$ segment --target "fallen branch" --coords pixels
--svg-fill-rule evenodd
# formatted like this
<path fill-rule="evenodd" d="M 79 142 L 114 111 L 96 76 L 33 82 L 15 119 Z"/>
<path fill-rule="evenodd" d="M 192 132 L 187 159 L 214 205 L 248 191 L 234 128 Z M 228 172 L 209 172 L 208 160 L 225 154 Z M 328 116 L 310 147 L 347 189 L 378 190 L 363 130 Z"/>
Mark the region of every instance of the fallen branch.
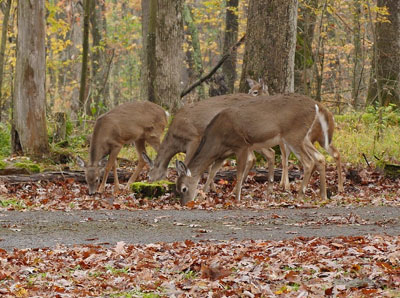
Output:
<path fill-rule="evenodd" d="M 224 54 L 220 60 L 209 73 L 201 78 L 181 93 L 180 97 L 182 98 L 183 97 L 189 93 L 195 88 L 201 84 L 205 81 L 211 78 L 211 77 L 221 66 L 230 56 L 243 42 L 245 39 L 245 35 L 243 35 L 243 37 L 233 46 L 232 46 L 228 52 Z"/>

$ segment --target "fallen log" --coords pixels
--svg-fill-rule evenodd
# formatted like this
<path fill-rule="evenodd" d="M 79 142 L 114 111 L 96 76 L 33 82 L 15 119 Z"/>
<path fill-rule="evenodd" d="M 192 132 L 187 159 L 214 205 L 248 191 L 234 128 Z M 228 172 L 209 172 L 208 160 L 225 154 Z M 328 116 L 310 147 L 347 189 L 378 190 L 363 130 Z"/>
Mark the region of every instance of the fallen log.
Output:
<path fill-rule="evenodd" d="M 77 182 L 82 183 L 86 183 L 84 171 L 48 171 L 29 175 L 13 174 L 0 176 L 0 182 L 13 184 L 43 181 L 52 181 L 73 179 Z M 256 182 L 263 183 L 267 181 L 268 171 L 264 169 L 253 169 L 249 172 Z M 232 181 L 236 179 L 236 170 L 229 170 L 225 171 L 221 171 L 216 174 L 215 180 L 216 182 L 222 179 L 228 181 Z M 133 172 L 122 169 L 118 169 L 117 171 L 119 182 L 127 182 L 132 174 Z M 293 170 L 289 172 L 289 180 L 292 180 L 300 178 L 301 172 L 299 171 Z M 281 169 L 275 169 L 274 174 L 274 180 L 279 181 L 281 177 L 282 171 Z M 113 183 L 114 181 L 113 173 L 110 172 L 106 183 Z"/>
<path fill-rule="evenodd" d="M 262 169 L 251 169 L 249 175 L 253 177 L 256 182 L 262 183 L 267 182 L 268 176 L 268 170 Z M 227 171 L 221 171 L 216 174 L 215 181 L 224 180 L 228 181 L 232 181 L 236 179 L 236 170 L 229 170 Z M 301 172 L 297 170 L 290 170 L 288 174 L 289 180 L 292 181 L 295 179 L 299 179 L 301 175 Z M 274 170 L 274 181 L 280 181 L 282 174 L 282 169 L 278 168 Z"/>

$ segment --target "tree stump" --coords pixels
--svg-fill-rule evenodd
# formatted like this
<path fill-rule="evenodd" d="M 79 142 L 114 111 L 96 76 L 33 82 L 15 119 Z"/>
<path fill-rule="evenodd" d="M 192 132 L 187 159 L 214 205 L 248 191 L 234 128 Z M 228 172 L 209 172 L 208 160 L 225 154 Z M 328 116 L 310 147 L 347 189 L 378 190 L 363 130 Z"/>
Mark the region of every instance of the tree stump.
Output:
<path fill-rule="evenodd" d="M 67 117 L 66 113 L 62 112 L 57 112 L 56 114 L 55 112 L 55 117 L 56 127 L 54 135 L 54 141 L 56 142 L 60 142 L 65 140 L 66 138 L 66 131 Z"/>

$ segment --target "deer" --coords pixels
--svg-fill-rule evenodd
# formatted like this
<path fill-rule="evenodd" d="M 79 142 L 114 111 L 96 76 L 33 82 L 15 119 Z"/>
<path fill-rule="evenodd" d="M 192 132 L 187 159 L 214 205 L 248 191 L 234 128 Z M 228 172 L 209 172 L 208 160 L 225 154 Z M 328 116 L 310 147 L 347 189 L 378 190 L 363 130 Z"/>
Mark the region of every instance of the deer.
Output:
<path fill-rule="evenodd" d="M 237 158 L 237 180 L 234 192 L 237 201 L 240 201 L 241 188 L 252 152 L 261 148 L 267 148 L 284 143 L 297 157 L 303 165 L 304 171 L 299 197 L 304 197 L 310 177 L 315 167 L 320 172 L 320 196 L 326 200 L 325 158 L 314 146 L 310 139 L 315 126 L 328 127 L 328 110 L 321 104 L 306 96 L 295 94 L 281 94 L 272 96 L 261 96 L 223 110 L 216 115 L 207 126 L 201 141 L 193 156 L 187 164 L 181 161 L 175 162 L 178 175 L 176 182 L 176 189 L 181 198 L 181 204 L 184 205 L 194 199 L 201 174 L 212 164 L 219 162 L 234 153 Z M 326 128 L 323 132 L 328 139 Z"/>
<path fill-rule="evenodd" d="M 79 156 L 76 158 L 78 165 L 84 168 L 86 181 L 88 185 L 88 191 L 90 195 L 94 194 L 97 190 L 100 194 L 104 191 L 109 172 L 113 168 L 114 178 L 114 194 L 119 193 L 119 184 L 117 172 L 117 157 L 123 145 L 127 144 L 134 143 L 138 156 L 138 164 L 135 171 L 131 176 L 127 185 L 137 180 L 145 164 L 141 153 L 145 151 L 145 144 L 147 143 L 157 151 L 159 150 L 161 137 L 167 124 L 168 113 L 160 106 L 151 102 L 145 101 L 136 101 L 122 104 L 102 115 L 96 120 L 91 138 L 89 153 L 90 158 L 88 164 Z M 99 187 L 101 173 L 105 166 L 103 178 Z"/>
<path fill-rule="evenodd" d="M 183 162 L 188 163 L 193 156 L 200 142 L 204 132 L 207 126 L 214 116 L 227 107 L 240 104 L 254 98 L 247 94 L 232 94 L 213 97 L 193 104 L 187 105 L 182 108 L 176 113 L 162 142 L 157 155 L 153 162 L 146 153 L 142 153 L 143 157 L 151 167 L 148 173 L 149 181 L 165 180 L 166 176 L 168 165 L 173 156 L 181 152 L 187 153 Z M 204 185 L 203 189 L 206 193 L 210 189 L 215 191 L 214 177 L 218 169 L 222 166 L 223 160 L 221 160 L 209 167 L 207 180 Z M 262 148 L 261 152 L 267 159 L 269 169 L 268 180 L 272 184 L 275 152 L 271 149 L 267 148 Z M 272 185 L 268 185 L 268 190 L 272 190 Z M 256 160 L 253 155 L 250 160 Z"/>
<path fill-rule="evenodd" d="M 327 121 L 326 126 L 318 125 L 314 126 L 313 130 L 311 134 L 311 142 L 313 143 L 318 142 L 328 153 L 335 161 L 338 177 L 338 192 L 344 192 L 342 169 L 341 163 L 340 154 L 336 147 L 332 144 L 332 140 L 335 124 L 333 114 L 328 111 L 327 114 Z M 282 174 L 280 184 L 285 190 L 289 190 L 290 187 L 288 175 L 288 159 L 291 152 L 290 148 L 289 148 L 283 144 L 280 147 L 282 163 Z M 268 88 L 261 78 L 258 82 L 248 78 L 247 81 L 249 85 L 250 89 L 248 93 L 254 96 L 265 95 L 269 95 Z"/>

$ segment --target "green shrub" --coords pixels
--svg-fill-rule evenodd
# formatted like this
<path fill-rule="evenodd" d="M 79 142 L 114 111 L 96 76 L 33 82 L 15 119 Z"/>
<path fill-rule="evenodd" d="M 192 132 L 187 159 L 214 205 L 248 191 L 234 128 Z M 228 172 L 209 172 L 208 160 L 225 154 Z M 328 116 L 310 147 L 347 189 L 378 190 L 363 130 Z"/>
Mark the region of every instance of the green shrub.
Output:
<path fill-rule="evenodd" d="M 8 126 L 1 123 L 0 124 L 0 156 L 9 156 L 11 153 L 11 147 L 10 134 L 10 130 Z"/>

